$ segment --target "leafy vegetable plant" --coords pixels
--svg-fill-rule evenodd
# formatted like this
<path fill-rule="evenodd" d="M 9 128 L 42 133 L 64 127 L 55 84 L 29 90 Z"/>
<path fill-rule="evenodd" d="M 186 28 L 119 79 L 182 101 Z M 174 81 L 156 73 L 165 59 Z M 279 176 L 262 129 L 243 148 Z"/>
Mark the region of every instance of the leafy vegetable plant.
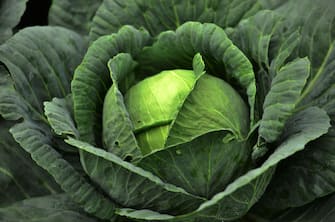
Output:
<path fill-rule="evenodd" d="M 335 189 L 335 41 L 335 3 L 330 0 L 315 1 L 307 0 L 213 0 L 209 1 L 185 0 L 119 0 L 53 1 L 50 8 L 47 26 L 32 26 L 21 29 L 17 24 L 25 10 L 26 1 L 4 1 L 0 5 L 0 18 L 4 18 L 0 25 L 0 113 L 2 117 L 0 129 L 0 221 L 177 221 L 194 222 L 217 221 L 335 221 L 334 195 Z"/>

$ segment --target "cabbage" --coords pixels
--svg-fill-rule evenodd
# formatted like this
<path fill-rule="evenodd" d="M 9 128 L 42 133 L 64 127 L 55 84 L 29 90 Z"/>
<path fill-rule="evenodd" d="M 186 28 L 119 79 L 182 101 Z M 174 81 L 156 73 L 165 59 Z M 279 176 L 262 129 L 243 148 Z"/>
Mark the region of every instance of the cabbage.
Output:
<path fill-rule="evenodd" d="M 25 14 L 36 8 L 24 1 L 5 0 L 0 8 L 0 71 L 0 136 L 0 220 L 11 221 L 197 221 L 334 221 L 335 161 L 334 137 L 335 95 L 334 2 L 329 0 L 321 0 L 317 4 L 310 0 L 263 1 L 219 0 L 206 1 L 184 0 L 155 0 L 53 1 L 48 12 L 48 26 L 45 18 L 31 27 L 23 27 L 32 22 Z"/>

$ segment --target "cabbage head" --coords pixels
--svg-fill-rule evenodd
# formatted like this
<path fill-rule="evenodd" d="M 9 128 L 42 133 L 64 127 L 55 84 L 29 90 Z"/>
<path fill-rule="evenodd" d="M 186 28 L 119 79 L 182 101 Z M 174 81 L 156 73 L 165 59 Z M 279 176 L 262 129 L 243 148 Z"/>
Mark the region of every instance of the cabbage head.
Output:
<path fill-rule="evenodd" d="M 0 147 L 0 220 L 11 221 L 165 221 L 177 222 L 268 221 L 294 221 L 298 218 L 314 221 L 335 220 L 335 215 L 322 213 L 335 207 L 335 127 L 335 41 L 335 6 L 332 0 L 322 0 L 317 4 L 310 0 L 268 0 L 212 0 L 208 1 L 186 0 L 120 0 L 80 1 L 61 0 L 52 2 L 49 14 L 49 25 L 28 27 L 7 36 L 0 46 L 0 107 L 1 121 L 0 135 L 5 138 Z"/>

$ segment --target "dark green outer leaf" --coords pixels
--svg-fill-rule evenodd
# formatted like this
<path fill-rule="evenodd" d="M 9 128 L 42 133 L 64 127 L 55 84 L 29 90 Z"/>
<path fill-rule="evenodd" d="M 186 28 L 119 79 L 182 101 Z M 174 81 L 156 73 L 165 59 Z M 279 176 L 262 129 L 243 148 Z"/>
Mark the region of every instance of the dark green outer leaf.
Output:
<path fill-rule="evenodd" d="M 271 87 L 271 82 L 273 78 L 293 53 L 296 49 L 301 38 L 299 33 L 296 27 L 292 28 L 292 30 L 286 30 L 284 17 L 280 16 L 280 14 L 269 10 L 258 11 L 255 15 L 240 22 L 231 35 L 232 40 L 238 47 L 249 59 L 254 64 L 257 92 L 256 98 L 255 113 L 256 119 L 260 119 L 263 113 L 263 105 L 265 98 Z"/>
<path fill-rule="evenodd" d="M 258 208 L 261 210 L 268 209 L 275 212 L 291 207 L 297 207 L 308 203 L 321 196 L 334 192 L 335 188 L 335 169 L 334 165 L 335 157 L 335 127 L 333 126 L 328 133 L 317 140 L 308 144 L 304 151 L 293 156 L 283 161 L 278 167 L 276 173 L 260 203 Z"/>
<path fill-rule="evenodd" d="M 135 58 L 145 45 L 149 44 L 150 40 L 149 34 L 143 30 L 137 30 L 129 26 L 124 26 L 118 33 L 102 37 L 91 45 L 81 64 L 76 69 L 73 80 L 71 84 L 73 96 L 75 118 L 81 139 L 92 144 L 101 144 L 101 135 L 102 127 L 101 128 L 103 100 L 111 84 L 111 80 L 107 64 L 109 60 L 119 53 L 129 53 Z"/>
<path fill-rule="evenodd" d="M 299 31 L 296 27 L 289 29 L 286 27 L 285 18 L 278 12 L 267 10 L 263 10 L 258 12 L 254 15 L 240 22 L 232 34 L 231 39 L 247 57 L 255 63 L 255 70 L 259 69 L 266 72 L 266 74 L 270 80 L 275 76 L 277 71 L 281 68 L 287 59 L 294 53 L 301 39 Z M 270 86 L 265 86 L 267 91 Z"/>
<path fill-rule="evenodd" d="M 263 106 L 264 110 L 259 130 L 259 135 L 264 138 L 266 142 L 273 142 L 277 140 L 282 133 L 285 124 L 288 118 L 294 113 L 298 100 L 310 74 L 310 64 L 308 58 L 302 59 L 297 59 L 292 62 L 287 64 L 280 69 L 277 74 L 272 81 L 271 87 L 269 92 L 266 96 Z"/>
<path fill-rule="evenodd" d="M 73 103 L 72 98 L 70 93 L 67 97 L 63 98 L 54 98 L 52 101 L 44 102 L 44 113 L 52 130 L 55 135 L 53 135 L 55 139 L 53 140 L 54 144 L 60 151 L 64 151 L 66 153 L 62 156 L 70 163 L 75 167 L 75 169 L 83 173 L 83 170 L 80 161 L 80 157 L 78 154 L 78 149 L 70 146 L 62 140 L 68 136 L 79 138 L 79 134 L 74 122 L 73 111 Z"/>
<path fill-rule="evenodd" d="M 9 128 L 12 126 L 11 122 L 0 119 L 0 195 L 0 207 L 3 207 L 26 198 L 34 197 L 42 195 L 54 194 L 60 191 L 60 189 L 51 176 L 49 175 L 32 161 L 30 156 L 16 143 L 9 132 Z"/>
<path fill-rule="evenodd" d="M 84 35 L 88 35 L 89 29 L 90 29 L 92 20 L 95 13 L 103 0 L 84 0 L 86 1 L 78 0 L 57 0 L 52 2 L 49 12 L 49 18 L 48 16 L 49 25 L 53 25 L 62 26 L 70 29 Z"/>
<path fill-rule="evenodd" d="M 133 207 L 137 209 L 149 209 L 164 213 L 168 212 L 174 215 L 192 211 L 202 203 L 205 199 L 189 194 L 180 188 L 170 184 L 162 182 L 159 178 L 148 171 L 146 171 L 128 162 L 124 161 L 112 153 L 107 152 L 102 149 L 94 147 L 87 143 L 70 138 L 65 141 L 86 153 L 82 155 L 82 159 L 85 163 L 85 169 L 90 178 L 94 181 L 114 200 L 122 206 L 126 206 Z"/>
<path fill-rule="evenodd" d="M 14 83 L 13 83 L 9 72 L 6 68 L 4 64 L 0 64 L 0 77 L 1 75 L 0 82 L 0 114 L 6 119 L 12 120 L 16 120 L 20 118 L 21 117 L 20 113 L 25 113 L 25 112 L 29 113 L 29 110 L 26 104 L 19 98 L 18 94 L 15 90 Z M 12 102 L 15 101 L 17 102 Z"/>
<path fill-rule="evenodd" d="M 316 70 L 320 67 L 323 62 L 329 48 L 335 39 L 335 2 L 331 0 L 319 0 L 317 5 L 313 0 L 298 1 L 292 0 L 287 1 L 279 7 L 274 10 L 285 18 L 285 25 L 288 29 L 293 28 L 301 27 L 301 39 L 297 53 L 298 56 L 303 57 L 308 56 L 311 62 L 313 69 L 312 76 L 316 75 Z"/>
<path fill-rule="evenodd" d="M 308 205 L 297 208 L 293 208 L 287 211 L 283 214 L 271 221 L 276 222 L 284 222 L 282 221 L 289 222 L 327 222 L 334 221 L 335 219 L 335 194 L 333 194 L 326 197 L 317 200 Z"/>
<path fill-rule="evenodd" d="M 24 117 L 38 119 L 45 119 L 41 115 L 43 112 L 43 101 L 51 100 L 54 97 L 65 97 L 68 93 L 70 89 L 70 82 L 72 77 L 72 73 L 85 51 L 86 45 L 82 38 L 73 32 L 59 27 L 34 27 L 32 28 L 27 28 L 19 32 L 4 44 L 0 46 L 0 61 L 4 63 L 9 71 L 14 82 L 13 86 L 6 86 L 6 89 L 0 89 L 0 101 L 1 105 L 0 111 L 6 118 L 17 119 L 15 113 L 19 112 Z M 12 97 L 16 94 L 16 102 Z M 9 78 L 5 76 L 2 78 Z M 15 86 L 15 93 L 13 88 Z"/>
<path fill-rule="evenodd" d="M 235 26 L 240 21 L 244 18 L 250 16 L 261 9 L 261 7 L 257 0 L 242 1 L 238 0 L 212 0 L 208 1 L 188 0 L 135 0 L 131 1 L 115 0 L 104 0 L 96 14 L 93 20 L 92 28 L 90 32 L 90 40 L 92 41 L 96 39 L 100 36 L 116 32 L 124 25 L 132 25 L 138 28 L 143 27 L 146 29 L 154 36 L 166 30 L 174 30 L 182 24 L 189 21 L 211 22 L 223 27 Z"/>
<path fill-rule="evenodd" d="M 307 56 L 311 61 L 311 74 L 307 84 L 301 96 L 297 102 L 299 110 L 312 106 L 317 106 L 321 107 L 334 117 L 335 107 L 334 98 L 335 94 L 334 79 L 335 32 L 334 1 L 324 0 L 320 0 L 316 5 L 314 1 L 296 1 L 292 0 L 287 2 L 275 10 L 285 18 L 285 27 L 295 29 L 299 28 L 301 33 L 298 47 L 293 56 Z M 333 153 L 334 147 L 332 139 L 334 135 L 330 134 L 324 136 L 311 144 L 303 151 L 283 162 L 278 168 L 277 175 L 274 176 L 273 184 L 270 184 L 269 188 L 257 209 L 264 214 L 266 207 L 272 208 L 266 212 L 276 211 L 290 207 L 300 206 L 309 202 L 321 196 L 334 192 L 334 157 Z M 305 219 L 308 217 L 301 217 Z"/>
<path fill-rule="evenodd" d="M 308 84 L 303 93 L 299 103 L 300 109 L 314 105 L 324 108 L 328 113 L 333 114 L 335 110 L 334 98 L 335 94 L 334 85 L 334 64 L 335 26 L 335 2 L 331 0 L 319 0 L 317 5 L 313 0 L 297 1 L 291 0 L 275 10 L 286 18 L 285 26 L 289 29 L 301 26 L 301 40 L 295 54 L 301 57 L 307 56 L 311 62 L 311 75 L 309 79 Z"/>
<path fill-rule="evenodd" d="M 122 159 L 126 159 L 127 158 L 133 160 L 139 159 L 142 155 L 138 146 L 135 136 L 133 132 L 134 128 L 129 115 L 127 111 L 123 100 L 123 96 L 120 91 L 119 88 L 120 83 L 125 82 L 134 75 L 134 69 L 136 66 L 136 62 L 132 58 L 130 54 L 120 53 L 108 61 L 108 66 L 113 83 L 113 84 L 107 93 L 106 93 L 103 110 L 103 145 L 108 151 L 114 153 Z"/>
<path fill-rule="evenodd" d="M 321 107 L 325 109 L 329 114 L 335 114 L 335 98 L 334 100 L 335 94 L 335 41 L 330 47 L 324 59 L 323 63 L 317 72 L 314 76 L 309 82 L 302 95 L 299 101 L 300 102 L 299 106 L 305 107 L 312 106 L 312 105 Z"/>
<path fill-rule="evenodd" d="M 29 0 L 2 0 L 0 3 L 0 44 L 1 44 L 11 37 L 13 32 L 12 29 L 19 23 L 20 19 L 24 12 L 26 8 L 26 2 Z"/>
<path fill-rule="evenodd" d="M 57 98 L 55 98 L 50 102 L 44 102 L 44 106 L 45 114 L 51 127 L 52 127 L 55 133 L 60 136 L 64 136 L 69 135 L 73 136 L 77 138 L 79 137 L 79 134 L 75 126 L 75 124 L 73 118 L 73 113 L 70 112 L 73 110 L 72 98 L 71 95 L 70 95 L 65 98 L 61 99 Z"/>
<path fill-rule="evenodd" d="M 270 42 L 275 34 L 280 27 L 282 22 L 282 18 L 278 14 L 268 10 L 264 10 L 258 12 L 253 16 L 241 21 L 236 28 L 234 33 L 232 37 L 233 42 L 252 60 L 258 65 L 258 68 L 262 68 L 264 69 L 269 68 L 270 64 L 269 58 Z"/>
<path fill-rule="evenodd" d="M 71 76 L 72 72 L 79 62 L 87 46 L 80 36 L 73 32 L 59 27 L 34 27 L 32 28 L 27 28 L 19 32 L 4 44 L 0 46 L 0 59 L 6 66 L 11 73 L 1 77 L 0 100 L 0 112 L 5 118 L 14 119 L 23 118 L 24 120 L 10 129 L 10 131 L 14 138 L 31 156 L 35 162 L 50 173 L 60 186 L 82 207 L 88 212 L 93 214 L 99 218 L 105 218 L 112 219 L 114 203 L 104 197 L 77 172 L 71 164 L 64 159 L 56 150 L 58 139 L 54 137 L 48 124 L 43 114 L 43 102 L 57 96 L 57 97 L 66 96 L 69 92 Z M 7 73 L 0 72 L 2 75 Z"/>
<path fill-rule="evenodd" d="M 290 0 L 260 0 L 260 2 L 265 8 L 269 9 L 273 9 L 277 8 L 282 5 L 288 1 Z"/>
<path fill-rule="evenodd" d="M 57 222 L 61 221 L 82 222 L 97 222 L 98 220 L 92 218 L 85 215 L 71 199 L 67 196 L 63 194 L 59 194 L 57 195 L 44 196 L 42 197 L 29 199 L 18 202 L 5 208 L 0 208 L 0 220 L 4 222 Z"/>
<path fill-rule="evenodd" d="M 17 124 L 10 130 L 15 139 L 31 156 L 36 163 L 48 171 L 62 188 L 75 201 L 88 212 L 100 218 L 112 218 L 113 212 L 114 203 L 107 199 L 82 177 L 55 149 L 55 147 L 50 146 L 52 137 L 49 133 L 50 129 L 42 124 L 37 124 L 29 120 L 25 120 L 23 123 Z"/>
<path fill-rule="evenodd" d="M 290 60 L 290 58 L 296 49 L 301 40 L 301 36 L 299 32 L 299 30 L 295 31 L 286 31 L 290 34 L 285 34 L 281 36 L 280 40 L 276 40 L 281 43 L 277 43 L 279 46 L 274 47 L 274 42 L 271 48 L 270 46 L 270 54 L 272 54 L 271 58 L 273 58 L 271 61 L 269 73 L 270 74 L 272 78 L 276 75 L 280 68 L 285 64 L 286 60 Z M 276 36 L 275 35 L 274 39 L 280 37 Z M 278 30 L 281 31 L 283 30 Z"/>

